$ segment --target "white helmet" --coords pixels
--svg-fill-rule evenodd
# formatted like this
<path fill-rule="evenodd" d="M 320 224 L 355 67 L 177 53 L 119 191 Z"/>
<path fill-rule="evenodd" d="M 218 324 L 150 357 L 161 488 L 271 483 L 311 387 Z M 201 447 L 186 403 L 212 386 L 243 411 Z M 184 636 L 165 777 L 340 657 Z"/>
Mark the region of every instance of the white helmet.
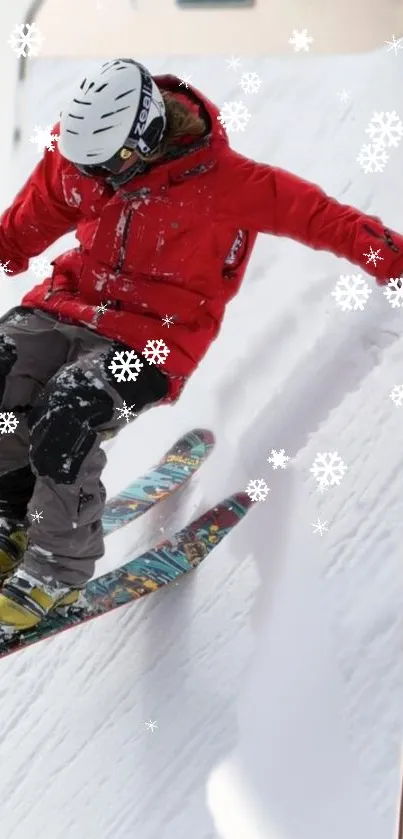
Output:
<path fill-rule="evenodd" d="M 166 115 L 164 102 L 161 93 L 149 72 L 140 64 L 131 59 L 116 59 L 104 63 L 94 72 L 89 74 L 81 81 L 61 115 L 58 147 L 62 155 L 90 175 L 94 171 L 93 167 L 101 167 L 117 173 L 136 148 L 146 157 L 156 149 L 166 129 Z"/>

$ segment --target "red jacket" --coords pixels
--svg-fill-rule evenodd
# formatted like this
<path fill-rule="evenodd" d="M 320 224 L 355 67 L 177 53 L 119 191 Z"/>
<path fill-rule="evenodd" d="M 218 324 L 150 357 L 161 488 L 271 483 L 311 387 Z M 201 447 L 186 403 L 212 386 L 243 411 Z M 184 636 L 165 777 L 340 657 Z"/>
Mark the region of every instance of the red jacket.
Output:
<path fill-rule="evenodd" d="M 217 119 L 218 109 L 198 91 L 192 90 L 211 117 L 213 127 L 210 145 L 182 157 L 154 166 L 149 173 L 137 175 L 117 192 L 100 180 L 82 175 L 57 150 L 47 152 L 0 221 L 0 259 L 15 275 L 28 269 L 29 259 L 41 253 L 67 231 L 75 231 L 80 245 L 53 260 L 53 274 L 23 297 L 22 304 L 55 313 L 62 319 L 86 324 L 101 334 L 142 352 L 148 339 L 162 339 L 171 351 L 163 368 L 170 378 L 169 402 L 177 398 L 185 382 L 218 334 L 227 302 L 238 293 L 258 232 L 290 237 L 317 250 L 326 250 L 349 260 L 382 283 L 403 274 L 403 236 L 385 229 L 381 221 L 326 196 L 320 188 L 286 171 L 248 159 L 230 148 L 225 131 Z M 155 78 L 160 87 L 183 96 L 184 88 L 173 75 Z M 383 259 L 375 264 L 366 260 L 371 246 Z M 161 321 L 164 316 L 174 316 L 174 325 L 167 328 Z M 108 306 L 104 315 L 95 310 L 102 302 Z"/>

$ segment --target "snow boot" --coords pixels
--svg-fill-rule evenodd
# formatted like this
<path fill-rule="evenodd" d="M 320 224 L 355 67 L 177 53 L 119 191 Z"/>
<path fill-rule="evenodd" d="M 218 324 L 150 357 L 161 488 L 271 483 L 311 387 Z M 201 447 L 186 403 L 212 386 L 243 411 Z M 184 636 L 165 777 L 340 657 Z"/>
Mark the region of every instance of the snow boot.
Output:
<path fill-rule="evenodd" d="M 50 613 L 55 609 L 70 607 L 77 604 L 82 591 L 56 582 L 47 583 L 32 576 L 21 567 L 16 572 L 4 582 L 0 595 L 0 633 L 10 636 L 17 632 L 26 631 L 34 627 Z"/>
<path fill-rule="evenodd" d="M 26 521 L 19 521 L 12 519 L 0 517 L 0 588 L 5 579 L 11 575 L 17 569 L 21 562 L 28 544 L 27 525 Z"/>

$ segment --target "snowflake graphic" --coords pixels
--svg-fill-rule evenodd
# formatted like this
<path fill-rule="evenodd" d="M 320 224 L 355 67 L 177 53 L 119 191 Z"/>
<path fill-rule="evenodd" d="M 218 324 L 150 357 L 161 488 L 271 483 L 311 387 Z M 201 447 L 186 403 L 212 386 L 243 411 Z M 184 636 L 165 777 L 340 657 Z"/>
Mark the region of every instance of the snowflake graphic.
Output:
<path fill-rule="evenodd" d="M 245 94 L 257 94 L 262 84 L 262 81 L 256 72 L 246 72 L 242 74 L 239 84 Z"/>
<path fill-rule="evenodd" d="M 96 312 L 101 315 L 106 313 L 108 305 L 110 304 L 106 303 L 105 304 L 101 302 L 101 304 L 96 308 Z"/>
<path fill-rule="evenodd" d="M 181 80 L 179 86 L 180 86 L 184 85 L 187 89 L 189 84 L 191 80 L 191 76 L 187 74 L 184 74 L 181 78 L 180 76 Z"/>
<path fill-rule="evenodd" d="M 340 102 L 346 103 L 351 97 L 351 91 L 349 91 L 344 88 L 337 94 Z"/>
<path fill-rule="evenodd" d="M 321 494 L 322 494 L 328 491 L 329 487 L 324 485 L 325 484 L 321 484 L 317 487 L 317 491 Z"/>
<path fill-rule="evenodd" d="M 156 730 L 158 727 L 156 721 L 152 721 L 150 720 L 149 722 L 145 723 L 146 728 L 148 728 L 153 734 L 155 728 Z"/>
<path fill-rule="evenodd" d="M 161 365 L 165 363 L 170 350 L 166 345 L 163 340 L 159 339 L 148 340 L 142 354 L 150 364 L 156 364 Z"/>
<path fill-rule="evenodd" d="M 236 58 L 235 56 L 231 56 L 231 58 L 227 60 L 228 69 L 234 70 L 238 70 L 242 63 L 240 58 Z"/>
<path fill-rule="evenodd" d="M 11 272 L 11 271 L 8 267 L 10 261 L 9 260 L 3 264 L 0 260 L 0 277 L 4 279 L 6 278 L 6 274 L 12 273 Z"/>
<path fill-rule="evenodd" d="M 266 483 L 264 479 L 254 479 L 249 481 L 246 492 L 252 501 L 265 501 L 270 490 Z"/>
<path fill-rule="evenodd" d="M 11 433 L 15 432 L 18 425 L 18 420 L 15 416 L 13 412 L 0 412 L 0 434 L 4 434 Z"/>
<path fill-rule="evenodd" d="M 360 310 L 362 311 L 372 291 L 372 290 L 364 279 L 360 273 L 355 275 L 341 275 L 331 295 L 335 300 L 337 305 L 344 311 Z"/>
<path fill-rule="evenodd" d="M 396 111 L 390 112 L 375 112 L 370 121 L 369 125 L 365 130 L 371 139 L 373 144 L 376 148 L 397 147 L 403 135 L 403 124 Z"/>
<path fill-rule="evenodd" d="M 403 385 L 395 385 L 393 389 L 389 395 L 392 401 L 397 407 L 401 407 L 403 404 Z"/>
<path fill-rule="evenodd" d="M 401 278 L 391 278 L 388 283 L 387 287 L 383 293 L 385 297 L 386 297 L 392 308 L 398 308 L 403 307 L 403 284 Z"/>
<path fill-rule="evenodd" d="M 162 320 L 163 325 L 168 327 L 168 328 L 172 325 L 174 325 L 174 321 L 175 315 L 170 316 L 166 315 L 165 316 Z"/>
<path fill-rule="evenodd" d="M 384 169 L 389 157 L 385 149 L 378 146 L 370 144 L 364 144 L 361 149 L 356 159 L 366 174 L 370 173 L 383 172 Z"/>
<path fill-rule="evenodd" d="M 45 279 L 51 274 L 52 270 L 52 265 L 46 257 L 42 255 L 37 257 L 33 259 L 30 265 L 30 269 L 35 276 L 39 279 Z"/>
<path fill-rule="evenodd" d="M 293 46 L 295 52 L 303 51 L 308 52 L 311 44 L 314 42 L 314 38 L 307 33 L 307 29 L 300 31 L 300 32 L 293 28 L 292 35 L 287 42 Z"/>
<path fill-rule="evenodd" d="M 35 23 L 28 24 L 16 24 L 9 38 L 8 43 L 19 58 L 25 57 L 37 56 L 44 41 L 44 38 L 38 29 Z"/>
<path fill-rule="evenodd" d="M 322 535 L 324 534 L 322 533 L 328 530 L 327 526 L 328 522 L 321 522 L 319 518 L 318 519 L 316 524 L 313 523 L 312 526 L 314 528 L 313 533 L 319 532 L 321 536 Z"/>
<path fill-rule="evenodd" d="M 370 245 L 369 253 L 364 253 L 363 256 L 367 257 L 367 261 L 366 265 L 372 262 L 375 266 L 377 265 L 377 261 L 384 261 L 383 257 L 379 255 L 380 253 L 380 249 L 374 251 Z"/>
<path fill-rule="evenodd" d="M 251 117 L 251 115 L 242 101 L 232 101 L 230 102 L 225 102 L 218 118 L 219 122 L 223 125 L 228 132 L 233 132 L 244 131 Z"/>
<path fill-rule="evenodd" d="M 403 38 L 395 39 L 394 33 L 392 36 L 392 40 L 391 41 L 387 41 L 385 42 L 388 47 L 388 51 L 394 51 L 396 56 L 397 55 L 399 50 L 403 49 Z"/>
<path fill-rule="evenodd" d="M 31 516 L 32 522 L 37 521 L 35 522 L 39 522 L 43 517 L 43 511 L 38 512 L 37 510 L 34 511 L 36 512 L 28 514 Z"/>
<path fill-rule="evenodd" d="M 125 419 L 127 424 L 133 418 L 137 415 L 133 411 L 135 405 L 127 406 L 124 400 L 122 408 L 117 408 L 118 418 L 121 419 Z"/>
<path fill-rule="evenodd" d="M 318 453 L 316 457 L 313 465 L 310 470 L 316 479 L 319 488 L 331 486 L 335 485 L 339 485 L 343 476 L 347 470 L 347 467 L 337 452 L 328 452 L 324 453 Z"/>
<path fill-rule="evenodd" d="M 136 381 L 140 372 L 144 365 L 140 359 L 133 350 L 127 351 L 116 351 L 114 355 L 111 363 L 108 367 L 118 382 L 127 381 Z"/>
<path fill-rule="evenodd" d="M 54 143 L 59 140 L 59 135 L 52 133 L 52 126 L 48 125 L 43 129 L 38 126 L 35 126 L 33 135 L 29 139 L 30 143 L 37 144 L 37 149 L 39 153 L 43 153 L 46 148 L 49 151 L 54 151 Z"/>
<path fill-rule="evenodd" d="M 272 464 L 272 467 L 275 471 L 279 466 L 282 470 L 286 468 L 286 464 L 290 459 L 290 457 L 285 455 L 285 449 L 279 450 L 281 451 L 271 450 L 271 457 L 267 458 L 267 462 Z"/>

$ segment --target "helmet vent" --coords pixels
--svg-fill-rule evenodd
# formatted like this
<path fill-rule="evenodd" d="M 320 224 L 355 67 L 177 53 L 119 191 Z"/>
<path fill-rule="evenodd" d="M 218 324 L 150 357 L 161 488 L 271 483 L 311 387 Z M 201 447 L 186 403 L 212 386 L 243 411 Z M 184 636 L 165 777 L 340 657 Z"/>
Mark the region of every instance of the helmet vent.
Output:
<path fill-rule="evenodd" d="M 105 126 L 105 127 L 97 129 L 92 132 L 92 135 L 96 135 L 99 134 L 104 133 L 113 129 L 116 126 Z"/>
<path fill-rule="evenodd" d="M 125 106 L 103 114 L 99 118 L 104 119 L 112 116 L 121 112 L 126 111 L 129 107 L 130 106 Z"/>
<path fill-rule="evenodd" d="M 131 88 L 122 93 L 115 96 L 115 101 L 119 101 L 118 100 L 131 94 L 135 91 L 135 88 Z"/>

